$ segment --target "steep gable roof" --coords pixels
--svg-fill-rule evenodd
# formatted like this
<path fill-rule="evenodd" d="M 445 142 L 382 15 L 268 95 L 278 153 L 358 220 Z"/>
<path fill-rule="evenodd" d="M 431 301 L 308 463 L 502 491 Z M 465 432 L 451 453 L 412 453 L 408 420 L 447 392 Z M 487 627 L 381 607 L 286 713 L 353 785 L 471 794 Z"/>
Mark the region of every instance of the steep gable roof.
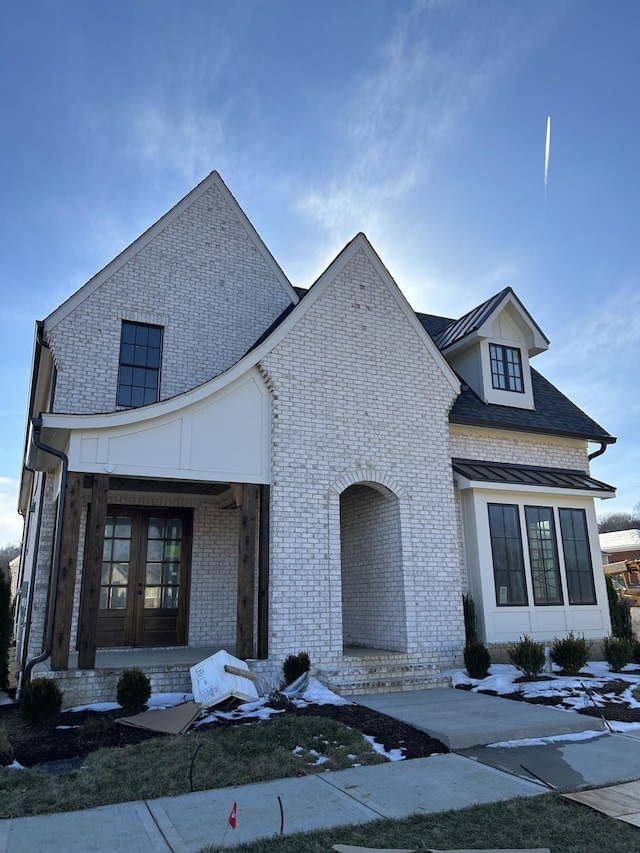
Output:
<path fill-rule="evenodd" d="M 418 318 L 366 236 L 361 231 L 348 243 L 307 291 L 296 288 L 301 297 L 297 305 L 286 308 L 276 320 L 260 337 L 249 350 L 249 352 L 268 346 L 269 350 L 276 345 L 323 293 L 329 285 L 359 250 L 363 251 L 405 315 L 407 319 L 442 370 L 449 382 L 457 393 L 460 389 L 460 381 Z"/>
<path fill-rule="evenodd" d="M 549 341 L 519 299 L 511 287 L 507 287 L 458 319 L 453 321 L 436 333 L 434 339 L 439 348 L 443 351 L 476 332 L 479 332 L 488 321 L 502 311 L 507 304 L 511 303 L 532 330 L 536 342 L 529 353 L 539 352 L 548 347 Z"/>
<path fill-rule="evenodd" d="M 223 181 L 218 172 L 214 171 L 207 177 L 131 244 L 49 315 L 45 321 L 45 328 L 52 328 L 68 315 L 73 309 L 91 295 L 110 277 L 149 243 L 208 190 L 215 185 L 221 193 L 258 251 L 272 271 L 290 300 L 295 304 L 299 301 L 298 294 Z"/>

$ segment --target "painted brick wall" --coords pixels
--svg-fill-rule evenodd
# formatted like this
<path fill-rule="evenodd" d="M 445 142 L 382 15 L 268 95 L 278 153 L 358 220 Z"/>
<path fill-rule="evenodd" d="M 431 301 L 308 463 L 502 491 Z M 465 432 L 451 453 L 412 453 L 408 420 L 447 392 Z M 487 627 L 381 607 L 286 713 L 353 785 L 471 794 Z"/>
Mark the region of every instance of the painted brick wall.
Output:
<path fill-rule="evenodd" d="M 464 639 L 461 608 L 443 607 L 443 602 L 460 601 L 461 551 L 456 527 L 448 423 L 448 412 L 455 396 L 452 387 L 364 253 L 360 249 L 279 345 L 266 356 L 262 366 L 273 388 L 272 491 L 270 615 L 271 636 L 270 657 L 277 659 L 306 648 L 315 664 L 342 659 L 342 636 L 339 493 L 355 482 L 379 482 L 398 495 L 404 569 L 398 581 L 403 587 L 407 610 L 407 649 L 414 659 L 448 666 Z"/>
<path fill-rule="evenodd" d="M 202 384 L 237 361 L 291 301 L 216 185 L 212 186 L 160 233 L 49 332 L 49 341 L 59 371 L 56 389 L 55 411 L 74 413 L 108 412 L 115 409 L 121 326 L 122 319 L 164 326 L 160 399 L 165 399 Z"/>
<path fill-rule="evenodd" d="M 480 430 L 455 428 L 451 432 L 451 447 L 453 457 L 486 461 L 568 468 L 588 472 L 589 468 L 587 442 L 572 440 L 564 442 L 553 439 L 546 440 L 542 437 L 517 436 L 513 433 L 505 433 L 504 436 L 488 434 Z"/>
<path fill-rule="evenodd" d="M 406 611 L 403 585 L 397 582 L 402 572 L 402 548 L 398 499 L 389 492 L 385 494 L 368 486 L 354 485 L 345 490 L 340 497 L 343 639 L 346 645 L 365 646 L 406 651 Z"/>
<path fill-rule="evenodd" d="M 52 558 L 54 530 L 57 502 L 53 501 L 54 477 L 48 477 L 44 486 L 45 495 L 42 511 L 41 529 L 38 552 L 36 554 L 34 546 L 27 554 L 27 564 L 25 568 L 26 578 L 30 575 L 34 585 L 33 590 L 32 616 L 28 644 L 28 659 L 39 655 L 44 649 L 45 614 L 47 605 L 49 576 Z M 39 480 L 37 493 L 34 498 L 38 501 L 39 491 L 43 486 L 42 474 Z"/>

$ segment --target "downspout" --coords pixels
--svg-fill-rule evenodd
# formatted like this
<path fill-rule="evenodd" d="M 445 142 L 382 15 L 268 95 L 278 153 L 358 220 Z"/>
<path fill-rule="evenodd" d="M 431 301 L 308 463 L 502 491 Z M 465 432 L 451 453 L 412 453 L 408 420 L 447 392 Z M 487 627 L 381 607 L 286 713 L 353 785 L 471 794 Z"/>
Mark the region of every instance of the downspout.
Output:
<path fill-rule="evenodd" d="M 607 442 L 601 441 L 600 444 L 600 448 L 596 451 L 588 455 L 589 462 L 598 457 L 604 454 L 607 448 L 608 444 Z"/>
<path fill-rule="evenodd" d="M 48 659 L 51 655 L 53 640 L 53 631 L 55 612 L 55 605 L 59 574 L 62 537 L 62 522 L 64 510 L 68 461 L 67 455 L 58 449 L 43 443 L 40 439 L 40 433 L 42 426 L 42 419 L 34 418 L 32 422 L 31 440 L 36 448 L 54 456 L 60 459 L 62 464 L 58 502 L 57 515 L 55 527 L 53 557 L 52 561 L 48 608 L 48 615 L 45 647 L 40 655 L 31 659 L 22 670 L 21 687 L 28 683 L 34 666 Z"/>

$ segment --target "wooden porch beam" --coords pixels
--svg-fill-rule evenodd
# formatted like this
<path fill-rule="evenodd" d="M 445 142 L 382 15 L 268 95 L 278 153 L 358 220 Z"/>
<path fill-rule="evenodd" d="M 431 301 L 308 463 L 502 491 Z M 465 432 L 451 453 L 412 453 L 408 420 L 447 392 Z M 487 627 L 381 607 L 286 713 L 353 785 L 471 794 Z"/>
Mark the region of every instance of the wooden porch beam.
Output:
<path fill-rule="evenodd" d="M 97 630 L 105 523 L 107 511 L 109 480 L 109 474 L 95 474 L 93 478 L 91 500 L 87 521 L 84 565 L 83 566 L 81 603 L 79 618 L 79 644 L 78 669 L 93 669 L 95 665 Z"/>
<path fill-rule="evenodd" d="M 258 575 L 257 642 L 257 659 L 268 659 L 269 575 L 270 510 L 270 485 L 260 485 L 259 530 Z"/>
<path fill-rule="evenodd" d="M 255 572 L 256 540 L 256 523 L 258 496 L 258 485 L 244 484 L 242 490 L 239 537 L 236 649 L 236 657 L 243 659 L 252 658 L 254 654 L 254 640 Z"/>
<path fill-rule="evenodd" d="M 77 563 L 83 483 L 84 473 L 67 471 L 65 493 L 60 495 L 59 500 L 64 499 L 61 538 L 60 562 L 53 620 L 53 636 L 51 656 L 51 670 L 68 670 L 69 650 Z"/>

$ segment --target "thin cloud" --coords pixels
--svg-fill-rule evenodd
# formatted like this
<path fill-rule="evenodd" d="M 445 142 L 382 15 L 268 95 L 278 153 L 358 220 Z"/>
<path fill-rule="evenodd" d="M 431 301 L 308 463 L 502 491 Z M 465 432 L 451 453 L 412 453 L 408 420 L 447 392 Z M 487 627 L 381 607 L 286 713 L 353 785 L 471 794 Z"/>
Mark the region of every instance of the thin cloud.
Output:
<path fill-rule="evenodd" d="M 492 92 L 499 78 L 518 65 L 540 34 L 540 25 L 525 26 L 517 10 L 510 15 L 496 14 L 490 4 L 474 7 L 457 3 L 416 2 L 407 14 L 399 16 L 395 29 L 380 51 L 377 69 L 357 82 L 341 118 L 340 132 L 344 140 L 346 154 L 327 190 L 312 189 L 303 195 L 298 206 L 337 239 L 343 240 L 356 230 L 364 229 L 377 241 L 388 224 L 382 210 L 427 182 L 440 155 L 468 131 L 468 120 Z"/>

